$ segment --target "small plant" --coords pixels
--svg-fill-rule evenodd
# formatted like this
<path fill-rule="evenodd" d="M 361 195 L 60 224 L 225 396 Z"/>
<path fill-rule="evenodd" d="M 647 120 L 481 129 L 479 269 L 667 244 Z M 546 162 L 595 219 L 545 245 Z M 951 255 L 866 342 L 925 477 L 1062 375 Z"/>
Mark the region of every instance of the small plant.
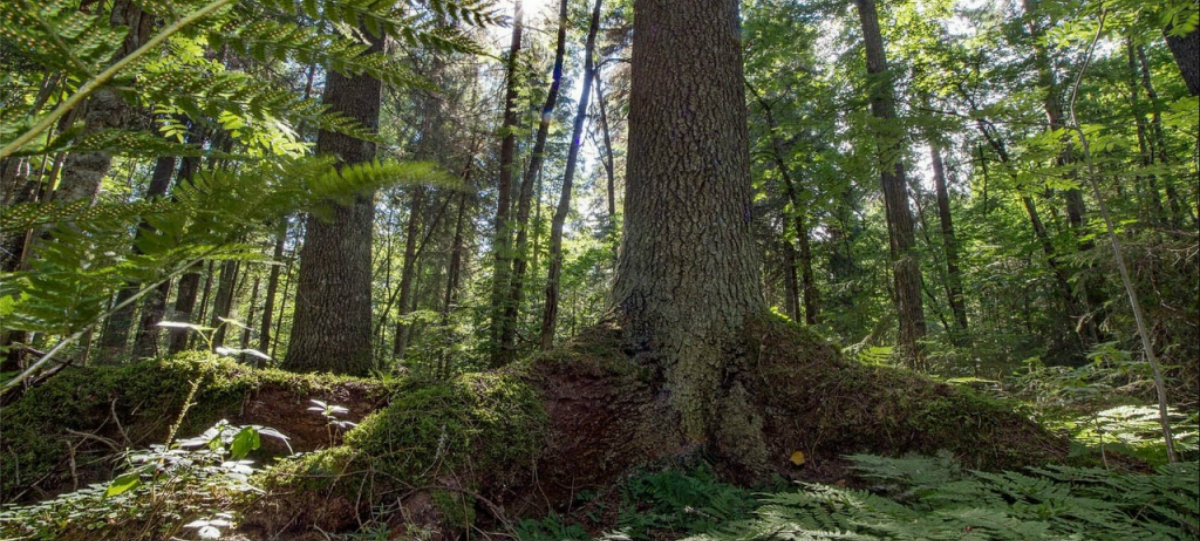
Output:
<path fill-rule="evenodd" d="M 156 445 L 124 454 L 125 470 L 108 484 L 100 483 L 29 506 L 5 506 L 0 513 L 0 537 L 33 539 L 92 538 L 127 539 L 176 538 L 182 529 L 194 529 L 199 539 L 215 539 L 236 524 L 235 516 L 227 510 L 239 496 L 260 490 L 249 483 L 254 463 L 245 457 L 260 446 L 262 436 L 275 437 L 287 443 L 288 438 L 274 429 L 255 426 L 236 426 L 222 420 L 198 436 L 180 441 L 173 445 Z"/>
<path fill-rule="evenodd" d="M 326 419 L 327 437 L 331 446 L 335 443 L 335 435 L 336 431 L 345 431 L 358 425 L 348 420 L 340 419 L 337 416 L 349 413 L 349 409 L 343 406 L 332 404 L 316 399 L 309 400 L 313 405 L 308 408 L 308 411 L 316 411 Z"/>

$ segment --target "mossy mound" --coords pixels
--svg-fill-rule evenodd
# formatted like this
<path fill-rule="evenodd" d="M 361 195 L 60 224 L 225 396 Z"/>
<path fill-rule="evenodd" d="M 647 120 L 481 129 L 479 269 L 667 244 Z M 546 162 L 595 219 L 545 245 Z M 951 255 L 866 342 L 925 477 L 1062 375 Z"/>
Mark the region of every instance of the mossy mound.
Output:
<path fill-rule="evenodd" d="M 950 451 L 967 467 L 990 470 L 1012 469 L 1066 459 L 1067 442 L 1033 422 L 1020 403 L 987 397 L 968 388 L 941 383 L 908 370 L 866 365 L 847 358 L 811 331 L 777 318 L 764 318 L 749 325 L 749 337 L 758 350 L 750 392 L 763 409 L 765 439 L 774 453 L 773 462 L 788 470 L 792 452 L 801 451 L 806 460 L 804 477 L 817 478 L 840 474 L 838 465 L 844 455 L 861 452 L 888 455 Z"/>
<path fill-rule="evenodd" d="M 397 535 L 413 535 L 418 528 L 432 528 L 449 532 L 469 530 L 475 524 L 477 507 L 487 508 L 487 514 L 494 517 L 516 486 L 524 486 L 545 439 L 547 420 L 540 393 L 520 369 L 502 373 L 466 374 L 447 382 L 410 382 L 395 391 L 388 405 L 370 415 L 344 436 L 344 445 L 284 462 L 259 475 L 267 495 L 247 509 L 243 531 L 258 537 L 296 536 L 316 528 L 334 532 L 372 518 Z"/>
<path fill-rule="evenodd" d="M 652 464 L 684 464 L 698 459 L 709 460 L 727 477 L 744 485 L 779 473 L 785 477 L 833 482 L 849 477 L 842 456 L 863 452 L 890 455 L 950 451 L 969 467 L 996 470 L 1065 460 L 1067 443 L 1030 420 L 1019 404 L 993 399 L 964 388 L 941 383 L 907 370 L 870 366 L 848 359 L 813 332 L 778 318 L 765 317 L 748 325 L 745 371 L 734 375 L 744 385 L 753 416 L 742 429 L 765 441 L 768 448 L 766 463 L 749 472 L 740 459 L 709 455 L 709 446 L 688 440 L 679 430 L 679 415 L 668 406 L 667 390 L 653 366 L 642 366 L 622 349 L 621 330 L 610 322 L 587 331 L 558 350 L 535 358 L 530 365 L 545 399 L 551 427 L 538 467 L 538 476 L 527 509 L 535 514 L 537 501 L 570 502 L 580 490 L 603 490 L 637 467 Z"/>
<path fill-rule="evenodd" d="M 193 406 L 186 415 L 177 435 L 182 438 L 197 434 L 223 417 L 235 424 L 255 424 L 275 428 L 290 436 L 293 450 L 310 450 L 331 443 L 325 419 L 307 410 L 311 398 L 349 407 L 351 420 L 356 420 L 375 408 L 388 395 L 384 385 L 366 380 L 325 375 L 295 374 L 274 369 L 256 369 L 205 353 L 191 352 L 173 357 L 111 367 L 71 368 L 29 392 L 0 412 L 4 435 L 0 445 L 0 501 L 29 501 L 109 478 L 116 464 L 113 458 L 126 448 L 139 448 L 162 442 L 179 413 L 193 381 L 200 381 Z M 267 454 L 284 454 L 287 448 L 264 438 Z"/>

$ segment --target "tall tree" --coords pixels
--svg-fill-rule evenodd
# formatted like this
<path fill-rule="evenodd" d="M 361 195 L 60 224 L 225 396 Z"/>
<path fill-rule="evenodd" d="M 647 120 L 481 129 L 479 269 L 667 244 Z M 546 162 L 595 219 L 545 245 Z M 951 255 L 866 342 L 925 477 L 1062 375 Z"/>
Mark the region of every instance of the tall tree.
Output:
<path fill-rule="evenodd" d="M 748 362 L 743 331 L 748 320 L 766 311 L 760 285 L 757 247 L 751 237 L 751 191 L 738 0 L 636 0 L 623 243 L 613 293 L 614 310 L 623 330 L 628 349 L 661 368 L 670 404 L 680 415 L 681 428 L 691 440 L 708 442 L 720 453 L 750 464 L 764 459 L 766 450 L 759 434 L 763 420 L 752 412 L 744 385 L 729 375 L 738 374 L 740 365 Z"/>
<path fill-rule="evenodd" d="M 562 238 L 565 221 L 569 209 L 575 171 L 583 136 L 583 125 L 585 119 L 595 72 L 594 61 L 595 42 L 599 24 L 602 0 L 596 0 L 591 15 L 585 47 L 585 60 L 583 78 L 583 85 L 573 124 L 572 136 L 559 201 L 552 219 L 549 256 L 549 267 L 545 292 L 545 301 L 539 341 L 542 349 L 548 349 L 553 346 L 557 316 L 560 282 L 563 256 L 562 251 Z"/>
<path fill-rule="evenodd" d="M 516 103 L 519 91 L 517 70 L 523 30 L 521 0 L 514 0 L 513 30 L 509 53 L 506 62 L 506 84 L 503 121 L 501 131 L 500 171 L 497 190 L 497 200 L 492 251 L 494 260 L 492 281 L 491 312 L 492 366 L 502 366 L 507 360 L 502 344 L 505 310 L 511 273 L 511 237 L 509 219 L 509 211 L 514 172 L 516 145 L 516 129 L 519 119 Z"/>
<path fill-rule="evenodd" d="M 563 72 L 566 43 L 566 33 L 568 22 L 568 0 L 560 0 L 557 38 L 551 84 L 541 111 L 540 119 L 530 160 L 522 182 L 518 199 L 516 225 L 518 229 L 513 256 L 513 265 L 509 298 L 506 305 L 499 346 L 506 362 L 511 361 L 515 353 L 515 339 L 518 316 L 524 292 L 524 276 L 527 266 L 528 233 L 534 181 L 540 176 L 549 129 L 560 91 Z M 589 83 L 585 81 L 584 99 L 586 99 Z M 594 31 L 590 31 L 589 35 L 594 42 Z M 592 52 L 589 45 L 588 56 Z M 569 162 L 568 168 L 573 168 Z"/>
<path fill-rule="evenodd" d="M 901 153 L 903 147 L 901 134 L 892 132 L 889 128 L 897 125 L 893 84 L 887 63 L 874 0 L 856 0 L 865 45 L 868 76 L 870 80 L 870 100 L 872 113 L 875 118 L 880 172 L 883 190 L 889 236 L 894 285 L 894 301 L 899 319 L 899 341 L 903 356 L 914 366 L 922 364 L 922 352 L 918 341 L 926 335 L 926 329 L 921 294 L 922 277 L 916 252 L 913 219 L 908 204 L 908 189 Z"/>
<path fill-rule="evenodd" d="M 959 330 L 963 335 L 969 330 L 959 265 L 958 246 L 951 213 L 948 186 L 940 141 L 930 141 L 930 148 L 939 220 L 947 266 L 946 287 L 947 296 Z M 956 337 L 956 341 L 961 341 L 961 337 Z"/>
<path fill-rule="evenodd" d="M 374 214 L 374 193 L 357 195 L 350 205 L 334 204 L 330 217 L 307 217 L 304 243 L 300 253 L 300 265 L 292 332 L 283 366 L 294 371 L 328 371 L 347 374 L 366 375 L 373 366 L 371 342 L 371 238 Z M 356 121 L 371 133 L 377 131 L 383 84 L 366 74 L 348 76 L 329 69 L 322 101 L 331 109 Z M 356 164 L 372 161 L 375 156 L 375 143 L 323 130 L 318 133 L 316 150 L 319 154 L 336 155 L 342 164 Z M 372 35 L 369 30 L 363 33 L 370 36 L 371 52 L 383 51 L 385 37 Z"/>

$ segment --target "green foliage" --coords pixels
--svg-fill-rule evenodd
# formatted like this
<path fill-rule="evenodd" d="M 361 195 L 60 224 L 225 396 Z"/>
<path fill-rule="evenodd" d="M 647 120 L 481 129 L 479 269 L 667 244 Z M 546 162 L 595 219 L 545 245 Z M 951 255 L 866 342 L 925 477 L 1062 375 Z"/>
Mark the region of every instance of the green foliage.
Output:
<path fill-rule="evenodd" d="M 244 457 L 257 448 L 260 435 L 287 438 L 273 429 L 250 426 L 233 426 L 223 419 L 202 434 L 170 446 L 154 445 L 145 450 L 130 451 L 124 455 L 125 471 L 108 484 L 99 483 L 32 505 L 23 506 L 7 504 L 0 513 L 0 534 L 7 538 L 40 539 L 85 538 L 110 539 L 168 538 L 179 534 L 184 528 L 195 529 L 202 539 L 215 539 L 221 535 L 221 529 L 234 526 L 235 516 L 227 511 L 242 495 L 259 490 L 249 483 L 254 463 Z"/>
<path fill-rule="evenodd" d="M 748 516 L 755 503 L 752 493 L 748 490 L 718 481 L 707 467 L 702 466 L 688 472 L 674 469 L 634 476 L 622 487 L 622 506 L 618 519 L 618 531 L 623 535 L 637 539 L 651 539 L 673 534 L 707 531 L 727 522 L 736 521 Z"/>
<path fill-rule="evenodd" d="M 335 386 L 363 381 L 327 375 L 294 374 L 274 369 L 252 369 L 228 359 L 194 351 L 173 357 L 113 367 L 67 369 L 3 409 L 4 438 L 0 442 L 0 451 L 5 458 L 0 463 L 0 493 L 6 502 L 27 497 L 29 492 L 41 487 L 55 487 L 72 482 L 67 464 L 73 452 L 81 476 L 92 475 L 99 458 L 110 455 L 122 445 L 135 445 L 164 438 L 178 415 L 192 381 L 200 381 L 194 403 L 180 429 L 183 434 L 202 430 L 223 417 L 237 415 L 249 393 L 269 386 L 288 390 L 301 398 L 330 391 Z M 374 385 L 375 392 L 384 393 L 382 386 Z M 101 435 L 105 440 L 79 434 Z"/>
<path fill-rule="evenodd" d="M 1105 470 L 1054 466 L 1022 472 L 983 473 L 962 471 L 948 456 L 889 458 L 867 455 L 852 456 L 857 472 L 871 484 L 870 491 L 807 483 L 803 489 L 764 495 L 753 520 L 727 525 L 691 539 L 775 539 L 856 540 L 904 539 L 987 540 L 1020 539 L 1193 539 L 1200 530 L 1196 465 L 1181 463 L 1163 467 L 1153 474 L 1117 473 Z"/>

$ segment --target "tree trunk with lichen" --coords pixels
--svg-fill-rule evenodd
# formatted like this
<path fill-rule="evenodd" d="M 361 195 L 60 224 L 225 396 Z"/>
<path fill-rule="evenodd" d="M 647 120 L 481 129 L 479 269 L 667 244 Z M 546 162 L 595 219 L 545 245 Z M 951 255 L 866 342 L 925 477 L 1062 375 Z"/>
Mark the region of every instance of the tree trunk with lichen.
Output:
<path fill-rule="evenodd" d="M 613 294 L 614 307 L 625 333 L 625 342 L 641 363 L 652 365 L 662 376 L 671 408 L 677 413 L 684 433 L 691 442 L 707 444 L 720 454 L 748 465 L 764 460 L 761 420 L 749 407 L 750 399 L 739 376 L 749 358 L 743 331 L 748 320 L 766 311 L 759 287 L 759 256 L 751 235 L 749 156 L 737 0 L 692 0 L 686 1 L 636 0 L 624 237 Z"/>

